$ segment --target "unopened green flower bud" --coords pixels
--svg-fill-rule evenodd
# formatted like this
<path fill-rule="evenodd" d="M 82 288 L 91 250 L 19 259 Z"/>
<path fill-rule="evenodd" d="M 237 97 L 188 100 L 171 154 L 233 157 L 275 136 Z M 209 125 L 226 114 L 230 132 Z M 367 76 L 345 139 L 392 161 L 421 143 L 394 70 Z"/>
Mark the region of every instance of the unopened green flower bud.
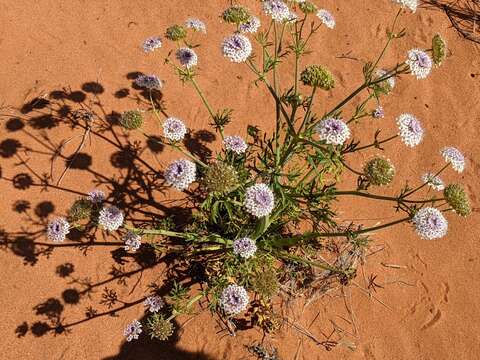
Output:
<path fill-rule="evenodd" d="M 125 128 L 130 130 L 133 129 L 137 129 L 141 127 L 143 123 L 143 117 L 140 111 L 136 110 L 125 111 L 121 116 L 120 121 L 121 126 Z"/>
<path fill-rule="evenodd" d="M 237 171 L 231 166 L 222 162 L 216 162 L 208 167 L 203 178 L 203 183 L 207 189 L 211 192 L 216 193 L 228 193 L 236 189 L 239 185 L 239 181 Z"/>
<path fill-rule="evenodd" d="M 325 90 L 329 90 L 334 87 L 335 83 L 333 76 L 329 70 L 320 65 L 311 65 L 304 70 L 301 74 L 300 78 L 304 85 L 313 86 L 321 88 Z"/>
<path fill-rule="evenodd" d="M 241 24 L 246 22 L 250 19 L 250 15 L 248 11 L 244 8 L 240 6 L 232 6 L 224 11 L 222 15 L 222 19 L 226 22 L 234 24 Z"/>
<path fill-rule="evenodd" d="M 317 10 L 317 6 L 314 4 L 308 1 L 304 1 L 299 4 L 299 6 L 300 10 L 305 14 L 311 14 L 316 12 Z"/>
<path fill-rule="evenodd" d="M 279 290 L 279 282 L 276 273 L 274 269 L 267 269 L 262 271 L 257 272 L 252 279 L 252 286 L 255 291 L 262 296 L 266 298 L 270 298 L 277 294 Z"/>
<path fill-rule="evenodd" d="M 187 35 L 187 31 L 183 26 L 179 25 L 173 25 L 166 29 L 166 35 L 165 33 L 166 38 L 173 41 L 177 41 L 185 39 Z"/>
<path fill-rule="evenodd" d="M 395 174 L 395 169 L 393 165 L 389 160 L 379 157 L 375 157 L 367 162 L 364 166 L 363 171 L 365 176 L 371 185 L 378 186 L 382 186 L 387 185 L 392 182 Z"/>
<path fill-rule="evenodd" d="M 468 197 L 463 187 L 459 184 L 449 184 L 444 190 L 444 196 L 446 200 L 451 207 L 458 215 L 462 216 L 466 216 L 470 215 L 471 211 L 470 202 Z"/>
<path fill-rule="evenodd" d="M 151 337 L 163 341 L 167 340 L 173 333 L 173 326 L 172 322 L 164 318 L 162 314 L 154 313 L 147 321 L 147 330 Z"/>
<path fill-rule="evenodd" d="M 446 57 L 446 50 L 447 48 L 446 43 L 442 37 L 438 34 L 436 34 L 432 39 L 432 57 L 435 65 L 439 66 L 442 64 Z"/>
<path fill-rule="evenodd" d="M 75 201 L 70 208 L 68 212 L 68 218 L 70 222 L 74 222 L 90 218 L 92 211 L 92 203 L 87 199 L 82 198 Z"/>

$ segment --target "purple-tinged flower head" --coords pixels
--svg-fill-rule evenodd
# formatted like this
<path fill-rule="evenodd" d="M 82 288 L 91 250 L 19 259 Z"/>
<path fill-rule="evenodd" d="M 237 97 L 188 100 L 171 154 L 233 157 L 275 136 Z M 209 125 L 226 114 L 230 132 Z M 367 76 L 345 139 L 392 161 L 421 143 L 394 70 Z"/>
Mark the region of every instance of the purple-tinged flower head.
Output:
<path fill-rule="evenodd" d="M 176 51 L 176 57 L 180 64 L 189 69 L 197 65 L 198 61 L 198 57 L 194 50 L 188 47 L 182 47 Z"/>
<path fill-rule="evenodd" d="M 250 16 L 250 17 L 247 22 L 239 24 L 239 31 L 242 33 L 256 33 L 261 25 L 260 19 L 258 17 L 254 16 Z"/>
<path fill-rule="evenodd" d="M 446 162 L 451 164 L 452 167 L 456 172 L 461 173 L 464 171 L 465 167 L 465 158 L 463 154 L 457 149 L 454 147 L 445 147 L 440 152 Z"/>
<path fill-rule="evenodd" d="M 435 174 L 429 172 L 424 174 L 421 178 L 422 181 L 428 185 L 428 186 L 437 191 L 443 191 L 445 187 L 445 185 L 443 181 L 440 177 L 435 175 Z"/>
<path fill-rule="evenodd" d="M 262 1 L 263 9 L 266 14 L 271 17 L 274 21 L 278 22 L 291 21 L 291 11 L 285 2 L 280 0 L 266 0 Z"/>
<path fill-rule="evenodd" d="M 372 117 L 376 119 L 379 119 L 384 118 L 385 114 L 384 109 L 381 105 L 378 105 L 374 111 L 372 113 Z"/>
<path fill-rule="evenodd" d="M 230 61 L 238 63 L 245 62 L 252 53 L 252 46 L 250 40 L 245 36 L 241 34 L 236 33 L 227 37 L 223 40 L 222 47 L 223 56 L 227 57 Z"/>
<path fill-rule="evenodd" d="M 162 44 L 160 37 L 156 36 L 155 36 L 147 38 L 144 42 L 143 41 L 142 47 L 145 53 L 153 52 L 155 49 L 161 48 Z"/>
<path fill-rule="evenodd" d="M 272 211 L 274 207 L 275 203 L 274 194 L 266 184 L 261 183 L 250 186 L 246 191 L 246 194 L 244 204 L 246 208 L 247 212 L 258 218 L 263 217 L 269 215 Z"/>
<path fill-rule="evenodd" d="M 194 182 L 196 178 L 196 165 L 191 161 L 184 159 L 174 161 L 169 165 L 165 171 L 164 176 L 167 184 L 173 186 L 176 190 L 182 191 L 188 188 L 190 184 Z"/>
<path fill-rule="evenodd" d="M 105 229 L 109 231 L 113 231 L 117 230 L 122 226 L 124 219 L 124 214 L 120 209 L 115 206 L 104 206 L 101 210 L 99 214 L 98 223 L 100 225 Z"/>
<path fill-rule="evenodd" d="M 228 150 L 234 152 L 237 154 L 241 154 L 245 153 L 248 147 L 248 146 L 242 137 L 235 135 L 233 136 L 226 136 L 223 141 L 224 145 L 227 151 Z"/>
<path fill-rule="evenodd" d="M 342 145 L 351 135 L 350 130 L 346 124 L 340 119 L 330 118 L 326 118 L 328 119 L 321 120 L 316 127 L 316 131 L 319 135 L 321 140 L 325 141 L 328 144 L 338 145 Z"/>
<path fill-rule="evenodd" d="M 54 242 L 63 242 L 70 230 L 70 225 L 66 219 L 62 217 L 57 217 L 48 223 L 46 231 L 48 239 Z"/>
<path fill-rule="evenodd" d="M 155 75 L 145 75 L 143 74 L 138 76 L 135 80 L 135 84 L 139 87 L 145 88 L 151 90 L 159 90 L 163 87 L 163 82 Z"/>
<path fill-rule="evenodd" d="M 316 15 L 325 26 L 330 29 L 334 29 L 334 28 L 336 24 L 335 20 L 331 13 L 327 10 L 323 9 L 319 9 L 321 10 L 318 10 Z"/>
<path fill-rule="evenodd" d="M 424 135 L 424 130 L 421 125 L 420 121 L 414 116 L 411 114 L 405 113 L 400 115 L 397 119 L 397 124 L 399 128 L 399 134 L 402 140 L 407 146 L 412 147 L 416 146 L 422 142 Z"/>
<path fill-rule="evenodd" d="M 251 257 L 256 253 L 257 247 L 254 240 L 251 239 L 247 237 L 243 237 L 245 238 L 236 239 L 233 243 L 233 253 L 243 258 L 247 259 Z"/>
<path fill-rule="evenodd" d="M 442 237 L 446 235 L 448 228 L 448 222 L 444 216 L 443 216 L 442 212 L 435 208 L 430 207 L 426 207 L 419 210 L 415 215 L 412 220 L 417 233 L 421 238 L 429 240 L 437 239 Z"/>
<path fill-rule="evenodd" d="M 185 23 L 185 27 L 188 28 L 192 29 L 197 32 L 201 32 L 205 34 L 206 34 L 206 27 L 205 23 L 197 18 L 188 18 Z"/>
<path fill-rule="evenodd" d="M 124 250 L 127 251 L 132 250 L 130 251 L 135 252 L 140 248 L 141 244 L 141 237 L 137 234 L 133 233 L 135 232 L 128 231 L 123 237 L 123 241 L 125 242 Z"/>
<path fill-rule="evenodd" d="M 129 324 L 127 326 L 124 330 L 124 336 L 126 337 L 126 341 L 129 342 L 135 339 L 138 339 L 139 336 L 142 332 L 142 325 L 139 321 L 135 319 Z"/>
<path fill-rule="evenodd" d="M 95 204 L 99 204 L 103 202 L 105 200 L 106 196 L 104 192 L 102 190 L 94 189 L 88 193 L 87 199 L 92 203 Z"/>
<path fill-rule="evenodd" d="M 247 308 L 249 301 L 249 297 L 247 291 L 242 287 L 235 284 L 231 284 L 222 291 L 220 298 L 220 304 L 222 308 L 227 315 L 236 315 L 242 312 Z"/>
<path fill-rule="evenodd" d="M 173 141 L 178 141 L 183 140 L 187 131 L 187 129 L 185 125 L 180 119 L 173 117 L 168 117 L 163 124 L 163 132 L 166 139 Z"/>
<path fill-rule="evenodd" d="M 378 85 L 387 93 L 391 92 L 395 86 L 396 83 L 394 75 L 377 84 Z M 382 78 L 388 74 L 390 73 L 386 70 L 382 69 L 378 69 L 376 72 L 376 79 L 378 79 Z"/>
<path fill-rule="evenodd" d="M 418 0 L 394 0 L 392 1 L 398 4 L 402 7 L 404 8 L 408 8 L 413 12 L 415 12 L 417 8 L 418 4 Z"/>
<path fill-rule="evenodd" d="M 147 297 L 143 303 L 144 305 L 149 307 L 149 311 L 153 313 L 155 313 L 159 311 L 163 308 L 165 304 L 163 300 L 160 296 L 154 295 L 155 296 L 151 296 Z"/>
<path fill-rule="evenodd" d="M 417 49 L 413 49 L 408 51 L 406 63 L 409 67 L 412 75 L 416 76 L 417 79 L 423 79 L 427 77 L 430 73 L 433 65 L 433 62 L 430 57 L 427 53 L 421 50 Z"/>

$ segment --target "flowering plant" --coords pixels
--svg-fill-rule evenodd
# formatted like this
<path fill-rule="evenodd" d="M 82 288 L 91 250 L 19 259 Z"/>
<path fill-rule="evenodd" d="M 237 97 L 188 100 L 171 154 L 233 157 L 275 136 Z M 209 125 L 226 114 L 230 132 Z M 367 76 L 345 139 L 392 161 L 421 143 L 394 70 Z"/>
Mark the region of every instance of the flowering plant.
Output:
<path fill-rule="evenodd" d="M 175 44 L 174 58 L 168 55 L 165 60 L 182 82 L 193 86 L 206 108 L 214 131 L 221 137 L 223 148 L 214 157 L 203 159 L 187 150 L 183 142 L 188 133 L 188 121 L 164 116 L 154 96 L 165 87 L 159 76 L 140 74 L 135 81 L 135 85 L 146 90 L 150 101 L 145 109 L 125 111 L 118 122 L 127 131 L 138 131 L 150 141 L 177 149 L 181 155 L 161 171 L 165 184 L 175 191 L 184 191 L 194 206 L 193 215 L 186 219 L 157 217 L 154 228 L 140 220 L 126 222 L 121 207 L 108 203 L 108 197 L 100 190 L 95 190 L 72 205 L 67 218 L 55 218 L 48 224 L 47 235 L 51 241 L 62 242 L 72 228 L 91 226 L 122 234 L 125 251 L 135 252 L 142 246 L 152 246 L 159 257 L 175 254 L 175 266 L 191 270 L 192 283 L 200 284 L 201 290 L 191 285 L 191 292 L 183 284 L 174 282 L 169 296 L 164 300 L 157 294 L 146 294 L 147 319 L 142 322 L 135 320 L 125 328 L 126 341 L 136 340 L 143 331 L 160 340 L 166 340 L 174 330 L 172 319 L 181 314 L 188 314 L 197 302 L 208 303 L 209 308 L 223 318 L 233 332 L 235 317 L 246 316 L 265 331 L 276 331 L 282 320 L 271 301 L 283 289 L 290 294 L 323 292 L 335 282 L 346 284 L 354 277 L 371 241 L 369 233 L 408 221 L 421 238 L 430 240 L 445 237 L 449 223 L 444 214 L 450 210 L 463 217 L 470 213 L 468 197 L 460 184 L 445 185 L 439 175 L 449 167 L 460 174 L 465 169 L 465 158 L 458 149 L 447 145 L 439 152 L 446 164 L 424 174 L 414 188 L 406 184 L 395 196 L 381 195 L 377 189 L 390 184 L 396 175 L 395 167 L 386 157 L 376 156 L 366 162 L 361 170 L 356 170 L 348 163 L 351 154 L 374 148 L 381 150 L 385 144 L 398 139 L 408 148 L 419 146 L 426 135 L 420 120 L 408 112 L 397 116 L 398 133 L 382 139 L 377 132 L 372 143 L 364 144 L 355 139 L 356 126 L 366 117 L 383 118 L 382 98 L 393 92 L 398 77 L 410 75 L 420 81 L 428 77 L 434 66 L 442 63 L 446 54 L 444 39 L 436 35 L 429 50 L 414 48 L 405 55 L 405 61 L 383 69 L 379 65 L 392 42 L 402 38 L 406 31 L 397 29 L 399 17 L 404 10 L 416 11 L 417 0 L 394 0 L 400 7 L 387 34 L 386 44 L 377 58 L 363 66 L 363 82 L 348 96 L 323 114 L 315 113 L 313 105 L 323 92 L 332 91 L 336 85 L 334 75 L 322 64 L 311 64 L 303 67 L 302 61 L 315 34 L 320 31 L 332 31 L 336 25 L 333 15 L 309 1 L 263 0 L 261 4 L 265 14 L 263 21 L 244 7 L 235 4 L 222 12 L 221 18 L 234 32 L 219 45 L 223 56 L 230 61 L 249 68 L 256 86 L 265 88 L 274 100 L 273 116 L 275 121 L 273 134 L 264 132 L 253 124 L 246 126 L 246 136 L 228 133 L 233 110 L 213 108 L 200 88 L 197 67 L 201 60 L 190 38 L 192 32 L 207 34 L 207 27 L 200 19 L 189 18 L 184 25 L 173 25 L 165 31 L 166 43 L 159 37 L 148 37 L 142 46 L 146 53 L 158 52 L 169 43 Z M 344 196 L 357 196 L 391 203 L 402 216 L 393 221 L 372 227 L 352 223 L 346 226 L 339 223 L 334 201 Z M 353 172 L 358 179 L 356 189 L 342 190 L 342 173 Z M 148 134 L 141 126 L 152 119 L 162 123 L 163 135 Z M 345 111 L 345 106 L 363 94 L 367 94 L 351 114 Z M 288 57 L 293 58 L 294 68 L 287 71 L 284 66 Z M 284 85 L 287 77 L 293 79 L 289 86 Z"/>

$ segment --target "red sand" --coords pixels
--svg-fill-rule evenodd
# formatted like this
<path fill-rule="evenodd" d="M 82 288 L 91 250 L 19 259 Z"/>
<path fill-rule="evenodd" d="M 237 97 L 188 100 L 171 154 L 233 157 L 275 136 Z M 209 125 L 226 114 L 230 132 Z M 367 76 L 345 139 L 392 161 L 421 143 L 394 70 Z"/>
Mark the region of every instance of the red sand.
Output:
<path fill-rule="evenodd" d="M 385 191 L 392 194 L 402 186 L 401 178 L 416 181 L 423 172 L 442 163 L 437 150 L 446 145 L 458 146 L 468 157 L 468 169 L 461 175 L 448 171 L 445 180 L 465 183 L 475 212 L 467 220 L 449 214 L 450 234 L 440 241 L 421 241 L 406 224 L 375 235 L 376 246 L 385 250 L 368 258 L 368 263 L 354 282 L 363 287 L 370 274 L 378 275 L 376 282 L 384 287 L 373 294 L 384 306 L 354 285 L 346 290 L 346 302 L 355 319 L 353 326 L 341 295 L 315 302 L 302 313 L 300 306 L 291 306 L 288 316 L 323 341 L 332 328 L 331 320 L 346 331 L 344 339 L 356 344 L 355 352 L 339 346 L 328 352 L 309 338 L 287 327 L 267 341 L 278 348 L 282 359 L 478 359 L 480 352 L 479 298 L 478 201 L 480 110 L 480 50 L 457 35 L 442 12 L 419 9 L 417 13 L 402 16 L 400 23 L 409 29 L 407 36 L 395 44 L 384 62 L 386 66 L 404 57 L 405 51 L 412 47 L 429 48 L 431 36 L 438 32 L 447 40 L 451 53 L 445 64 L 424 81 L 403 76 L 392 95 L 384 101 L 386 119 L 368 120 L 354 129 L 355 136 L 369 140 L 379 123 L 386 135 L 394 131 L 394 119 L 400 112 L 412 112 L 422 120 L 427 132 L 426 140 L 414 151 L 397 143 L 387 149 L 387 154 L 396 165 L 399 180 Z M 198 36 L 201 75 L 198 80 L 214 106 L 235 108 L 234 120 L 227 133 L 245 133 L 245 124 L 251 123 L 268 128 L 272 125 L 271 102 L 264 90 L 258 92 L 246 67 L 229 63 L 221 57 L 218 47 L 221 39 L 232 30 L 220 21 L 218 14 L 227 5 L 227 1 L 80 1 L 26 0 L 19 2 L 4 0 L 0 4 L 1 13 L 0 36 L 2 79 L 0 83 L 1 104 L 18 107 L 36 97 L 67 87 L 79 91 L 85 83 L 97 81 L 105 88 L 97 99 L 108 113 L 136 107 L 135 100 L 113 96 L 118 90 L 132 87 L 126 74 L 137 71 L 154 72 L 166 81 L 164 98 L 168 112 L 188 121 L 193 130 L 208 129 L 208 115 L 191 88 L 182 86 L 162 61 L 167 49 L 152 55 L 144 55 L 138 46 L 145 37 L 162 33 L 172 21 L 181 22 L 189 16 L 197 16 L 208 24 L 208 36 Z M 44 202 L 53 202 L 53 214 L 63 215 L 76 194 L 59 191 L 41 192 L 39 188 L 17 189 L 7 182 L 2 182 L 2 208 L 0 225 L 17 245 L 0 252 L 3 277 L 1 288 L 3 359 L 249 359 L 245 346 L 262 337 L 257 330 L 242 331 L 234 338 L 217 333 L 220 328 L 207 311 L 197 316 L 183 328 L 179 342 L 156 343 L 145 340 L 126 345 L 122 336 L 123 327 L 132 319 L 143 315 L 143 306 L 131 307 L 114 317 L 105 316 L 73 326 L 67 334 L 42 334 L 42 322 L 51 317 L 70 323 L 85 318 L 85 308 L 91 304 L 100 312 L 108 309 L 97 304 L 105 286 L 116 289 L 121 300 L 132 301 L 144 295 L 141 289 L 154 280 L 160 281 L 165 275 L 159 267 L 134 274 L 127 280 L 128 288 L 113 282 L 105 284 L 113 265 L 129 271 L 137 267 L 129 258 L 124 265 L 115 264 L 111 255 L 112 248 L 92 248 L 85 257 L 77 248 L 55 249 L 51 254 L 37 253 L 41 248 L 30 248 L 32 236 L 19 242 L 14 233 L 21 231 L 35 232 L 42 230 L 50 206 Z M 382 47 L 386 27 L 397 9 L 389 0 L 371 1 L 326 0 L 319 5 L 332 11 L 338 24 L 335 30 L 322 29 L 314 42 L 314 51 L 307 61 L 326 64 L 338 79 L 338 86 L 316 104 L 318 113 L 344 96 L 360 83 L 362 63 L 376 56 Z M 9 131 L 4 120 L 0 129 L 1 140 L 15 139 L 23 146 L 18 152 L 38 174 L 50 171 L 48 157 L 34 152 L 24 153 L 23 148 L 46 149 L 40 144 L 42 131 L 30 121 L 23 130 Z M 343 219 L 362 218 L 369 225 L 391 219 L 395 214 L 388 208 L 355 199 L 354 203 L 345 201 L 339 216 Z M 92 156 L 91 170 L 108 177 L 120 175 L 123 170 L 112 167 L 109 157 L 116 149 L 94 136 L 83 151 Z M 94 187 L 94 173 L 82 170 L 71 170 L 61 185 L 84 193 Z M 3 148 L 1 163 L 3 176 L 10 178 L 27 170 Z M 87 278 L 98 284 L 89 298 L 66 289 L 84 289 L 72 280 Z M 155 157 L 148 151 L 145 156 L 153 167 L 161 169 L 173 156 L 169 150 Z M 63 126 L 45 132 L 57 144 L 72 134 Z M 63 278 L 56 273 L 57 266 L 72 263 L 74 272 Z M 32 208 L 25 213 L 14 212 L 14 203 L 26 199 Z M 259 13 L 257 1 L 244 1 L 248 6 Z M 64 164 L 58 161 L 55 171 L 57 178 Z M 352 162 L 358 166 L 369 154 Z M 155 125 L 148 125 L 149 132 L 159 131 Z M 131 295 L 129 289 L 138 281 L 139 285 Z M 380 264 L 397 264 L 399 268 L 385 267 Z M 346 179 L 345 188 L 353 184 L 353 179 Z M 46 242 L 41 233 L 34 241 Z M 76 147 L 72 142 L 67 148 L 71 153 Z M 201 145 L 217 147 L 199 139 Z"/>

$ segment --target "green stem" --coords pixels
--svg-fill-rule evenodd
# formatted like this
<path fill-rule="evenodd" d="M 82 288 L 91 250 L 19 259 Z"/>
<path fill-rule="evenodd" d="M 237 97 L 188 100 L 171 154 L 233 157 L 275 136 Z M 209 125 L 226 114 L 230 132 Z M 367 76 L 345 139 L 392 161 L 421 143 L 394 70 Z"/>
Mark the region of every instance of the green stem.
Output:
<path fill-rule="evenodd" d="M 391 201 L 395 202 L 414 203 L 427 203 L 446 200 L 443 198 L 434 198 L 426 200 L 411 200 L 403 199 L 400 197 L 393 197 L 374 194 L 358 191 L 337 191 L 333 194 L 337 196 L 348 195 L 357 196 L 374 199 L 379 200 Z"/>
<path fill-rule="evenodd" d="M 364 150 L 371 147 L 377 147 L 380 145 L 390 141 L 398 137 L 398 135 L 394 135 L 386 139 L 380 141 L 376 141 L 368 145 L 367 145 L 360 147 L 355 148 L 350 151 L 347 151 L 342 154 L 352 153 L 358 151 Z"/>

